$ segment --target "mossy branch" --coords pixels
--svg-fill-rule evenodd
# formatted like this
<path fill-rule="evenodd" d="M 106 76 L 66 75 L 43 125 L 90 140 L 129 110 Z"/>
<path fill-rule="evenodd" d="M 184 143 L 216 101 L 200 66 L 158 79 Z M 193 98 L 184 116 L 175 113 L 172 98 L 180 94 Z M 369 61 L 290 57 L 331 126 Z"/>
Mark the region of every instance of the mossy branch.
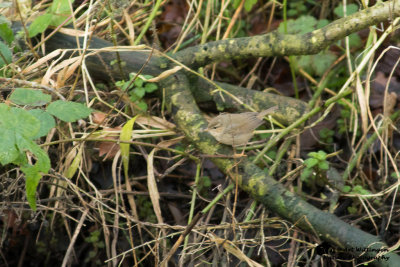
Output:
<path fill-rule="evenodd" d="M 180 62 L 187 66 L 194 68 L 222 61 L 236 59 L 247 59 L 251 57 L 262 57 L 316 54 L 333 43 L 353 33 L 382 22 L 386 22 L 391 19 L 400 15 L 400 0 L 395 0 L 376 4 L 375 6 L 365 9 L 344 18 L 339 19 L 320 29 L 304 34 L 298 34 L 294 35 L 288 34 L 282 34 L 275 31 L 267 34 L 249 37 L 228 39 L 212 42 L 182 50 L 176 53 L 173 57 Z"/>

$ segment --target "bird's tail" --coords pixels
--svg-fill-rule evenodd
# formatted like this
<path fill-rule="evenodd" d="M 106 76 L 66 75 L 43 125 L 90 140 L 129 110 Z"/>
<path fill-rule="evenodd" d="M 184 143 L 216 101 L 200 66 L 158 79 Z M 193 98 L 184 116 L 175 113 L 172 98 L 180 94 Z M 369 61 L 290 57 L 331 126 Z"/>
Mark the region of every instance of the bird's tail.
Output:
<path fill-rule="evenodd" d="M 261 121 L 265 116 L 272 114 L 277 110 L 278 106 L 274 106 L 272 107 L 260 112 L 257 116 Z"/>

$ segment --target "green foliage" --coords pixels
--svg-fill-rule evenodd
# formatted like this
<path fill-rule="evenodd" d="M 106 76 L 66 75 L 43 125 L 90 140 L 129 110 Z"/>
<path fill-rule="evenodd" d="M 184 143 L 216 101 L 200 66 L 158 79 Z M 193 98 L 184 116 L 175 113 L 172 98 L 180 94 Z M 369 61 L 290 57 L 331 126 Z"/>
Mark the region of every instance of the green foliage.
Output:
<path fill-rule="evenodd" d="M 199 183 L 197 185 L 197 189 L 200 195 L 202 195 L 204 197 L 208 197 L 209 190 L 212 184 L 210 177 L 206 176 L 202 176 L 201 178 L 200 176 Z"/>
<path fill-rule="evenodd" d="M 143 111 L 147 111 L 147 105 L 143 98 L 146 93 L 150 93 L 155 91 L 159 88 L 155 83 L 147 82 L 145 81 L 154 77 L 147 75 L 139 75 L 137 78 L 135 74 L 131 73 L 129 81 L 124 81 L 124 80 L 116 82 L 116 86 L 120 87 L 122 91 L 127 91 L 130 99 L 133 102 Z"/>
<path fill-rule="evenodd" d="M 14 35 L 12 30 L 10 26 L 12 24 L 2 15 L 0 15 L 0 37 L 8 44 L 6 45 L 11 45 L 14 39 Z"/>
<path fill-rule="evenodd" d="M 74 102 L 58 100 L 59 101 L 52 102 L 47 108 L 47 112 L 52 115 L 66 122 L 74 122 L 80 119 L 88 116 L 91 114 L 92 110 L 84 105 L 83 104 Z"/>
<path fill-rule="evenodd" d="M 29 89 L 25 88 L 16 88 L 10 97 L 10 100 L 14 103 L 20 105 L 41 106 L 46 104 L 50 102 L 51 100 L 51 96 L 45 94 L 38 90 Z"/>
<path fill-rule="evenodd" d="M 296 17 L 298 16 L 306 13 L 308 9 L 307 8 L 304 2 L 305 1 L 290 1 L 288 4 L 288 10 L 287 15 L 290 17 Z"/>
<path fill-rule="evenodd" d="M 343 105 L 341 110 L 340 111 L 341 115 L 339 119 L 337 121 L 338 126 L 338 130 L 339 134 L 340 134 L 347 132 L 352 132 L 352 129 L 349 129 L 349 126 L 347 122 L 349 120 L 350 116 L 350 110 Z"/>
<path fill-rule="evenodd" d="M 251 11 L 251 10 L 253 7 L 257 2 L 257 0 L 245 0 L 244 7 L 247 12 Z M 236 10 L 238 8 L 242 0 L 234 0 L 233 6 Z"/>
<path fill-rule="evenodd" d="M 148 197 L 142 196 L 137 196 L 137 205 L 142 208 L 138 209 L 139 215 L 140 218 L 144 221 L 153 222 L 151 223 L 156 223 L 157 221 L 156 214 L 155 216 L 154 211 L 152 203 Z"/>
<path fill-rule="evenodd" d="M 371 192 L 360 185 L 355 185 L 354 187 L 348 186 L 350 185 L 345 185 L 344 187 L 343 185 L 342 191 L 345 193 L 356 194 L 363 195 L 367 195 L 371 194 Z M 358 209 L 357 208 L 358 205 L 360 205 L 360 201 L 356 198 L 352 206 L 348 207 L 347 209 L 350 214 L 356 214 Z M 382 205 L 381 201 L 378 199 L 374 199 L 374 203 L 377 205 Z"/>
<path fill-rule="evenodd" d="M 350 5 L 346 5 L 346 15 L 348 16 L 357 12 L 359 8 L 358 7 L 357 5 L 353 4 L 348 4 Z M 343 6 L 344 5 L 340 4 L 334 9 L 334 13 L 339 17 L 344 17 Z"/>
<path fill-rule="evenodd" d="M 298 67 L 302 68 L 306 71 L 312 75 L 322 76 L 326 70 L 330 67 L 335 60 L 336 60 L 337 56 L 328 50 L 326 50 L 314 55 L 310 55 L 300 56 L 296 57 L 297 61 Z M 288 20 L 287 23 L 288 34 L 304 34 L 323 27 L 330 22 L 326 20 L 318 20 L 311 16 L 306 15 L 294 20 Z M 282 22 L 278 29 L 279 32 L 284 33 L 284 26 Z"/>
<path fill-rule="evenodd" d="M 36 139 L 47 134 L 51 128 L 55 127 L 55 122 L 50 112 L 39 109 L 32 109 L 28 110 L 16 107 L 10 107 L 5 104 L 0 104 L 0 164 L 4 165 L 11 164 L 19 165 L 26 178 L 26 192 L 28 203 L 33 210 L 36 210 L 36 203 L 35 198 L 36 190 L 43 173 L 48 173 L 50 166 L 50 160 L 46 152 L 39 147 L 34 141 Z M 47 104 L 51 100 L 50 96 L 34 90 L 19 88 L 12 93 L 9 99 L 14 103 L 32 107 L 40 106 Z M 65 101 L 61 101 L 61 108 L 64 113 L 72 114 L 81 118 L 88 116 L 91 112 L 87 113 L 89 109 L 85 107 L 85 112 L 81 112 L 82 108 L 75 107 L 84 105 Z M 27 152 L 33 155 L 36 161 L 34 164 L 29 162 L 26 155 Z M 57 101 L 49 104 L 60 103 Z M 52 109 L 57 111 L 57 106 Z M 68 103 L 68 105 L 63 104 Z"/>
<path fill-rule="evenodd" d="M 302 68 L 307 72 L 312 75 L 315 75 L 322 76 L 325 72 L 332 64 L 336 59 L 337 58 L 335 54 L 334 54 L 328 50 L 327 50 L 314 55 L 308 55 L 296 57 L 297 59 L 298 67 Z"/>
<path fill-rule="evenodd" d="M 40 33 L 44 32 L 48 26 L 52 26 L 56 27 L 60 25 L 65 21 L 66 21 L 71 14 L 71 7 L 74 1 L 75 0 L 54 0 L 50 6 L 46 11 L 46 13 L 36 18 L 28 28 L 29 37 L 33 37 Z"/>
<path fill-rule="evenodd" d="M 0 68 L 11 63 L 12 61 L 12 52 L 8 46 L 4 43 L 0 41 Z"/>
<path fill-rule="evenodd" d="M 334 141 L 333 136 L 335 135 L 335 131 L 331 130 L 327 128 L 323 128 L 319 133 L 320 140 L 326 145 L 325 148 L 327 151 L 332 152 L 333 148 L 333 143 Z"/>
<path fill-rule="evenodd" d="M 101 232 L 100 230 L 96 230 L 92 232 L 91 232 L 89 237 L 86 237 L 85 240 L 86 243 L 90 243 L 95 248 L 91 250 L 90 250 L 87 256 L 84 261 L 85 261 L 85 263 L 91 262 L 92 264 L 94 263 L 97 265 L 101 265 L 101 261 L 99 260 L 97 256 L 99 249 L 103 249 L 105 247 L 105 243 L 104 242 L 101 238 Z"/>
<path fill-rule="evenodd" d="M 301 176 L 301 180 L 304 181 L 308 181 L 311 177 L 311 179 L 315 179 L 316 176 L 322 173 L 325 173 L 329 168 L 329 163 L 327 160 L 327 154 L 323 151 L 319 150 L 321 151 L 316 152 L 312 152 L 308 153 L 309 158 L 304 161 L 305 168 L 304 168 L 302 173 Z"/>

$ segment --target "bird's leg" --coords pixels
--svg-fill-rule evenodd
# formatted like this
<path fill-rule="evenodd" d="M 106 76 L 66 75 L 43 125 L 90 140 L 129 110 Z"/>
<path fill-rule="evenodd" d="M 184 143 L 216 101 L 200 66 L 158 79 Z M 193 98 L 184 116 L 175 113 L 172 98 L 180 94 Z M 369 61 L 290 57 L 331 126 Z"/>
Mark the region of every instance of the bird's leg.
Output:
<path fill-rule="evenodd" d="M 245 155 L 244 152 L 247 145 L 247 141 L 245 145 L 243 148 L 241 153 L 239 154 L 236 153 L 236 147 L 233 147 L 234 152 L 234 156 L 232 157 L 236 158 L 247 157 L 246 153 Z"/>

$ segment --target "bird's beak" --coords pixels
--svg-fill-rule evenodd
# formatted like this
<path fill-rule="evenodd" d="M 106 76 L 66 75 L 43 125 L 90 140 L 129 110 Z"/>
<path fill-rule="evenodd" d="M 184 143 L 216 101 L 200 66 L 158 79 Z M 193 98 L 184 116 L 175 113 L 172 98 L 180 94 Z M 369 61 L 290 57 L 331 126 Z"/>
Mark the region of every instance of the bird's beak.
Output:
<path fill-rule="evenodd" d="M 209 128 L 207 128 L 203 131 L 205 132 L 209 132 Z"/>

